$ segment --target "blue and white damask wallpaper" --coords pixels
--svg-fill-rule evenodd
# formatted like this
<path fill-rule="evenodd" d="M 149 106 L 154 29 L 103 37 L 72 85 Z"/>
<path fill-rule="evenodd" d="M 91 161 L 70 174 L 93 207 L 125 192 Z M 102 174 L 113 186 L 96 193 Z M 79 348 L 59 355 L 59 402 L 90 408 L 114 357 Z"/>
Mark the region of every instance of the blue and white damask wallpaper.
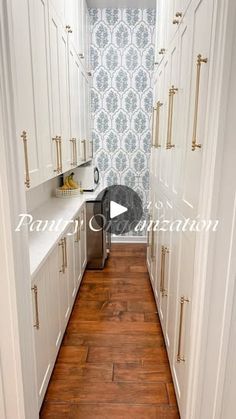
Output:
<path fill-rule="evenodd" d="M 92 37 L 91 52 L 91 67 L 93 74 L 93 83 L 91 93 L 91 106 L 93 122 L 93 137 L 95 162 L 99 169 L 104 183 L 104 187 L 115 184 L 122 184 L 131 187 L 139 194 L 144 204 L 148 201 L 149 179 L 149 160 L 151 144 L 151 120 L 153 101 L 152 79 L 154 63 L 155 9 L 90 9 Z"/>

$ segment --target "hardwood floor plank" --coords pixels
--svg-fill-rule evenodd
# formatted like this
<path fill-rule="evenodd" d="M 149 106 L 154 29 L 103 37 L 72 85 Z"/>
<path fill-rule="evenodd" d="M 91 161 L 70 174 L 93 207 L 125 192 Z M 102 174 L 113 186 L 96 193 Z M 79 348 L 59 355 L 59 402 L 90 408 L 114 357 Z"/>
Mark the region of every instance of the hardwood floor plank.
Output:
<path fill-rule="evenodd" d="M 57 363 L 54 369 L 52 379 L 56 381 L 57 380 L 65 380 L 68 376 L 71 381 L 77 380 L 81 381 L 104 382 L 111 382 L 113 378 L 113 363 L 101 363 L 97 364 L 93 363 L 84 363 L 80 365 L 76 362 L 71 363 Z"/>
<path fill-rule="evenodd" d="M 74 332 L 72 333 L 66 332 L 63 342 L 63 345 L 73 346 L 72 345 L 78 346 L 81 345 L 97 347 L 96 346 L 102 347 L 100 346 L 109 346 L 107 347 L 113 346 L 118 347 L 116 346 L 134 345 L 136 349 L 142 347 L 149 348 L 153 348 L 164 344 L 163 339 L 161 332 L 159 334 L 155 334 L 149 335 L 144 333 L 140 333 L 136 335 L 128 334 L 119 334 L 89 333 L 80 333 Z"/>
<path fill-rule="evenodd" d="M 167 357 L 166 350 L 162 342 L 162 347 L 150 348 L 136 348 L 135 345 L 126 345 L 126 347 L 90 347 L 87 358 L 87 362 L 93 362 L 97 363 L 102 362 L 111 362 L 115 363 L 124 362 L 128 362 L 132 363 L 134 362 L 151 361 L 155 361 L 157 364 L 162 363 L 167 363 L 168 361 Z"/>
<path fill-rule="evenodd" d="M 67 363 L 72 364 L 74 363 L 83 364 L 86 360 L 88 353 L 88 347 L 80 346 L 62 346 L 59 352 L 58 358 L 57 359 L 57 363 Z"/>
<path fill-rule="evenodd" d="M 109 383 L 104 382 L 101 386 L 96 383 L 89 383 L 73 380 L 66 380 L 66 378 L 63 380 L 51 381 L 46 396 L 46 400 L 59 402 L 61 400 L 73 403 L 126 403 L 130 404 L 139 402 L 139 404 L 168 404 L 169 401 L 165 383 L 124 383 L 126 382 L 118 383 L 113 382 Z"/>
<path fill-rule="evenodd" d="M 40 419 L 65 419 L 70 417 L 71 407 L 72 406 L 68 403 L 54 403 L 45 401 L 41 410 L 40 415 Z"/>
<path fill-rule="evenodd" d="M 171 377 L 170 370 L 167 368 L 166 363 L 154 362 L 145 362 L 141 364 L 133 363 L 118 363 L 114 364 L 114 376 L 113 378 L 115 382 L 123 382 L 123 381 L 127 382 L 131 381 L 138 382 L 165 382 L 171 381 Z"/>
<path fill-rule="evenodd" d="M 131 333 L 136 335 L 140 333 L 152 334 L 160 333 L 161 327 L 159 323 L 135 322 L 134 323 L 128 322 L 117 322 L 115 329 L 112 322 L 106 321 L 101 322 L 99 321 L 85 321 L 71 320 L 67 328 L 68 332 L 80 332 L 85 333 L 89 331 L 91 333 L 96 333 L 123 334 L 129 334 Z"/>
<path fill-rule="evenodd" d="M 70 415 L 69 419 L 157 419 L 156 414 L 156 407 L 152 405 L 138 405 L 116 404 L 111 404 L 93 405 L 73 405 Z"/>

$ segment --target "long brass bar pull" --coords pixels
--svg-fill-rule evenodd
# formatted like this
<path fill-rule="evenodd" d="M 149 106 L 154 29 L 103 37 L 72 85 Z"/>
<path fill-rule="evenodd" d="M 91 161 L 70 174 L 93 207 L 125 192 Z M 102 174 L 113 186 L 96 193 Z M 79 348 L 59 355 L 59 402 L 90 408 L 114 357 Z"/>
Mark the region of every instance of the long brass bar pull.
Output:
<path fill-rule="evenodd" d="M 75 241 L 77 244 L 80 240 L 80 229 L 81 225 L 80 218 L 79 216 L 77 219 L 77 226 L 76 237 Z"/>
<path fill-rule="evenodd" d="M 165 288 L 165 272 L 166 258 L 166 254 L 170 253 L 169 252 L 169 250 L 167 247 L 163 246 L 162 245 L 161 252 L 161 267 L 160 284 L 160 291 L 163 297 L 166 296 L 167 296 L 167 292 Z"/>
<path fill-rule="evenodd" d="M 178 88 L 175 88 L 173 85 L 169 90 L 169 100 L 168 113 L 168 117 L 167 136 L 166 149 L 170 149 L 175 147 L 174 143 L 173 145 L 172 142 L 172 135 L 173 121 L 173 117 L 174 99 L 174 95 L 178 92 Z"/>
<path fill-rule="evenodd" d="M 64 256 L 65 263 L 65 267 L 66 269 L 68 265 L 67 250 L 67 240 L 65 236 L 64 241 L 64 251 L 65 255 Z"/>
<path fill-rule="evenodd" d="M 182 346 L 183 330 L 184 312 L 184 307 L 185 303 L 189 303 L 190 302 L 189 299 L 188 299 L 183 296 L 182 296 L 180 300 L 180 315 L 179 330 L 178 345 L 177 362 L 185 362 L 185 358 L 182 354 Z"/>
<path fill-rule="evenodd" d="M 39 315 L 38 298 L 38 289 L 36 285 L 34 285 L 31 289 L 34 293 L 35 309 L 35 322 L 34 327 L 38 330 L 40 328 Z"/>
<path fill-rule="evenodd" d="M 76 167 L 78 162 L 77 159 L 77 140 L 78 139 L 74 138 L 74 154 L 75 158 L 74 161 Z"/>
<path fill-rule="evenodd" d="M 59 172 L 62 173 L 62 141 L 61 136 L 58 137 L 59 149 Z"/>
<path fill-rule="evenodd" d="M 61 239 L 60 243 L 59 241 L 59 246 L 62 247 L 62 266 L 60 270 L 60 273 L 65 273 L 65 267 L 66 269 L 65 262 L 65 243 L 64 239 Z"/>
<path fill-rule="evenodd" d="M 158 100 L 156 107 L 156 127 L 154 141 L 154 145 L 156 148 L 160 148 L 161 147 L 159 139 L 160 131 L 160 109 L 163 105 L 164 104 L 159 101 Z"/>
<path fill-rule="evenodd" d="M 194 115 L 193 128 L 192 147 L 192 151 L 196 151 L 196 148 L 200 148 L 203 146 L 197 142 L 197 137 L 198 115 L 199 109 L 199 101 L 200 89 L 201 69 L 202 64 L 205 63 L 205 65 L 208 61 L 208 59 L 207 58 L 203 58 L 201 54 L 199 54 L 197 58 L 197 69 L 196 82 L 195 101 Z"/>
<path fill-rule="evenodd" d="M 155 134 L 154 130 L 155 126 L 155 117 L 156 107 L 153 107 L 152 114 L 152 146 L 155 147 Z"/>
<path fill-rule="evenodd" d="M 27 137 L 27 132 L 25 131 L 23 131 L 21 137 L 23 141 L 24 151 L 25 170 L 25 184 L 27 188 L 30 188 L 30 183 L 29 166 L 28 154 Z"/>
<path fill-rule="evenodd" d="M 55 141 L 56 146 L 56 150 L 57 166 L 55 170 L 54 168 L 54 172 L 59 173 L 60 173 L 60 152 L 59 137 L 57 136 L 51 139 L 54 141 Z"/>

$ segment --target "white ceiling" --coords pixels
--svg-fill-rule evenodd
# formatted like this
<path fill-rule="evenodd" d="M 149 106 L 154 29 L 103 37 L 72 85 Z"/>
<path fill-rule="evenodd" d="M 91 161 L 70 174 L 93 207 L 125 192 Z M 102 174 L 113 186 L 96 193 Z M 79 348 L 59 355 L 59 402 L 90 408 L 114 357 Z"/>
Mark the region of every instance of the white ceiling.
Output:
<path fill-rule="evenodd" d="M 151 8 L 155 8 L 156 6 L 156 0 L 87 0 L 88 7 L 97 8 L 144 8 L 142 9 Z"/>

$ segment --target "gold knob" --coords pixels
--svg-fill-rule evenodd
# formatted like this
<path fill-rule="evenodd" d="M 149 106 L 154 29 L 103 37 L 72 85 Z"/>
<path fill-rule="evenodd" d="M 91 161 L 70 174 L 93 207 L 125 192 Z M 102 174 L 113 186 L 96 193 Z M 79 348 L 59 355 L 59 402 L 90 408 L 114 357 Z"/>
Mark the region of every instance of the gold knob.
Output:
<path fill-rule="evenodd" d="M 180 23 L 178 19 L 174 19 L 173 22 L 173 24 L 177 24 L 178 25 Z"/>
<path fill-rule="evenodd" d="M 183 16 L 182 12 L 177 12 L 175 15 L 175 17 L 180 18 Z"/>

